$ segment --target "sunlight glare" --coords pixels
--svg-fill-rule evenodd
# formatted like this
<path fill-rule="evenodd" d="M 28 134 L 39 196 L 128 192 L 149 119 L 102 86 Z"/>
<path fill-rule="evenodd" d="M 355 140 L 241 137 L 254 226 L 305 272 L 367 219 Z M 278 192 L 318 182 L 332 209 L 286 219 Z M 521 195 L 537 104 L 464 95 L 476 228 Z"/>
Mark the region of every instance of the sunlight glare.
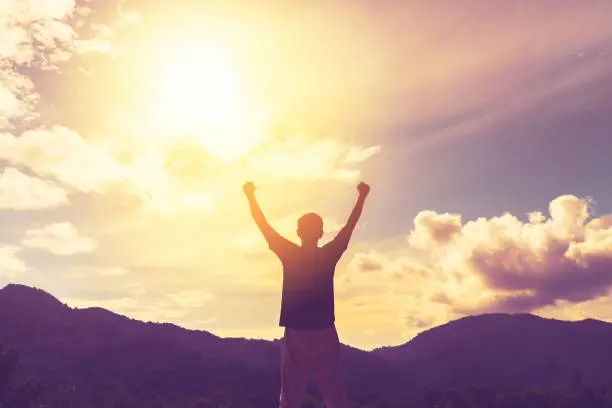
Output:
<path fill-rule="evenodd" d="M 211 53 L 201 50 L 195 50 L 184 55 L 175 57 L 167 64 L 162 84 L 163 94 L 175 120 L 186 121 L 193 124 L 194 121 L 210 122 L 218 124 L 235 118 L 239 104 L 237 99 L 237 82 L 233 72 Z"/>
<path fill-rule="evenodd" d="M 221 160 L 230 161 L 236 160 L 246 155 L 251 148 L 264 137 L 263 133 L 262 119 L 254 105 L 248 104 L 244 91 L 240 86 L 236 73 L 212 50 L 200 47 L 188 47 L 181 51 L 167 56 L 164 61 L 159 86 L 157 109 L 153 118 L 159 125 L 165 137 L 187 137 L 197 142 L 208 152 Z"/>

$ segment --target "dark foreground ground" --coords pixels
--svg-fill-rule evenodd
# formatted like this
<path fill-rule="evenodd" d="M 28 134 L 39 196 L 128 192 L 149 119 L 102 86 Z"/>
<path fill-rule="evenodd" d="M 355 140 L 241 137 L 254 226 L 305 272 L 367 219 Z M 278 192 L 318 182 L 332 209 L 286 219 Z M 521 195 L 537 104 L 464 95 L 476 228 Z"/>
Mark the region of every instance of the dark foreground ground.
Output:
<path fill-rule="evenodd" d="M 137 321 L 99 308 L 72 309 L 42 290 L 11 284 L 0 291 L 0 408 L 44 407 L 71 408 L 166 408 L 248 408 L 277 407 L 279 384 L 279 342 L 274 341 L 220 338 L 206 331 L 192 331 L 173 325 Z M 612 406 L 612 324 L 593 320 L 571 322 L 543 319 L 535 316 L 494 314 L 468 317 L 425 331 L 404 345 L 367 352 L 344 346 L 342 353 L 352 407 L 475 408 L 599 408 Z M 315 387 L 311 386 L 303 407 L 324 407 Z"/>

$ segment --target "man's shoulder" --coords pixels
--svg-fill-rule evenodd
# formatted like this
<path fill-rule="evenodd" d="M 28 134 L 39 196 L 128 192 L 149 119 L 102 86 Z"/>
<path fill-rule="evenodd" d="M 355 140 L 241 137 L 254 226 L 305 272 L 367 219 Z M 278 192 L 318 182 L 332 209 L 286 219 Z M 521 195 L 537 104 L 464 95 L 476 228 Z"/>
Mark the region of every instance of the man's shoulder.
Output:
<path fill-rule="evenodd" d="M 324 250 L 328 250 L 333 248 L 336 242 L 336 240 L 334 239 L 332 239 L 320 247 L 320 249 Z"/>
<path fill-rule="evenodd" d="M 272 251 L 276 253 L 279 257 L 284 258 L 284 257 L 293 256 L 300 247 L 295 243 L 289 240 L 283 238 L 275 242 L 270 242 L 269 246 Z"/>
<path fill-rule="evenodd" d="M 347 249 L 348 245 L 348 240 L 341 236 L 336 236 L 336 237 L 324 245 L 322 248 L 326 251 L 333 253 L 343 252 Z"/>

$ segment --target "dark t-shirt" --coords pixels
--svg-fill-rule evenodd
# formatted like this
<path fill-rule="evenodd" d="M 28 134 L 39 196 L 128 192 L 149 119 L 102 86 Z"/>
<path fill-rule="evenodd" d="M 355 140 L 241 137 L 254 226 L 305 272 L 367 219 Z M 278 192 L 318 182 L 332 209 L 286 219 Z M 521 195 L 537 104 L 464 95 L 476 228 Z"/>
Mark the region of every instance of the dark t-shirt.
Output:
<path fill-rule="evenodd" d="M 335 320 L 334 305 L 334 288 L 333 283 L 336 264 L 337 264 L 348 245 L 348 237 L 341 233 L 332 241 L 322 247 L 310 248 L 305 248 L 295 244 L 275 233 L 268 241 L 271 250 L 277 254 L 283 266 L 283 283 L 280 322 L 280 326 L 296 329 L 320 329 L 332 326 Z"/>

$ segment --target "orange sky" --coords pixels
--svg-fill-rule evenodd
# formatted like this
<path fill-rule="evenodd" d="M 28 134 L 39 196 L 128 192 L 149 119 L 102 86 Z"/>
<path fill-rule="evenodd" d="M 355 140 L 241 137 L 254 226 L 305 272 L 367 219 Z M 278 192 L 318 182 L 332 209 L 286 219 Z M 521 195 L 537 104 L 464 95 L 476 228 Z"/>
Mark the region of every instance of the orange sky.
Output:
<path fill-rule="evenodd" d="M 245 180 L 255 180 L 263 209 L 278 230 L 294 241 L 297 216 L 313 210 L 324 215 L 328 240 L 344 223 L 354 201 L 356 184 L 363 178 L 374 186 L 351 248 L 339 267 L 336 281 L 338 326 L 344 342 L 365 348 L 404 342 L 422 330 L 467 314 L 491 311 L 530 312 L 575 320 L 589 316 L 610 320 L 608 290 L 611 282 L 602 271 L 612 258 L 611 225 L 606 213 L 607 183 L 565 178 L 546 170 L 561 165 L 577 174 L 591 174 L 590 160 L 541 159 L 527 178 L 515 162 L 542 147 L 544 155 L 561 144 L 535 141 L 542 134 L 563 136 L 562 118 L 605 108 L 604 97 L 590 90 L 611 73 L 609 18 L 612 10 L 608 4 L 534 1 L 519 8 L 503 1 L 365 2 L 264 2 L 152 1 L 75 2 L 70 0 L 15 1 L 0 4 L 0 174 L 0 285 L 15 281 L 43 288 L 73 306 L 101 306 L 138 319 L 171 322 L 225 336 L 278 338 L 281 268 L 253 225 L 241 189 Z M 589 155 L 605 150 L 603 136 L 612 126 L 593 117 L 572 122 L 583 139 L 602 141 Z M 523 156 L 513 156 L 518 133 L 533 143 Z M 524 187 L 549 173 L 542 186 Z M 482 174 L 495 174 L 496 179 L 479 180 Z"/>

